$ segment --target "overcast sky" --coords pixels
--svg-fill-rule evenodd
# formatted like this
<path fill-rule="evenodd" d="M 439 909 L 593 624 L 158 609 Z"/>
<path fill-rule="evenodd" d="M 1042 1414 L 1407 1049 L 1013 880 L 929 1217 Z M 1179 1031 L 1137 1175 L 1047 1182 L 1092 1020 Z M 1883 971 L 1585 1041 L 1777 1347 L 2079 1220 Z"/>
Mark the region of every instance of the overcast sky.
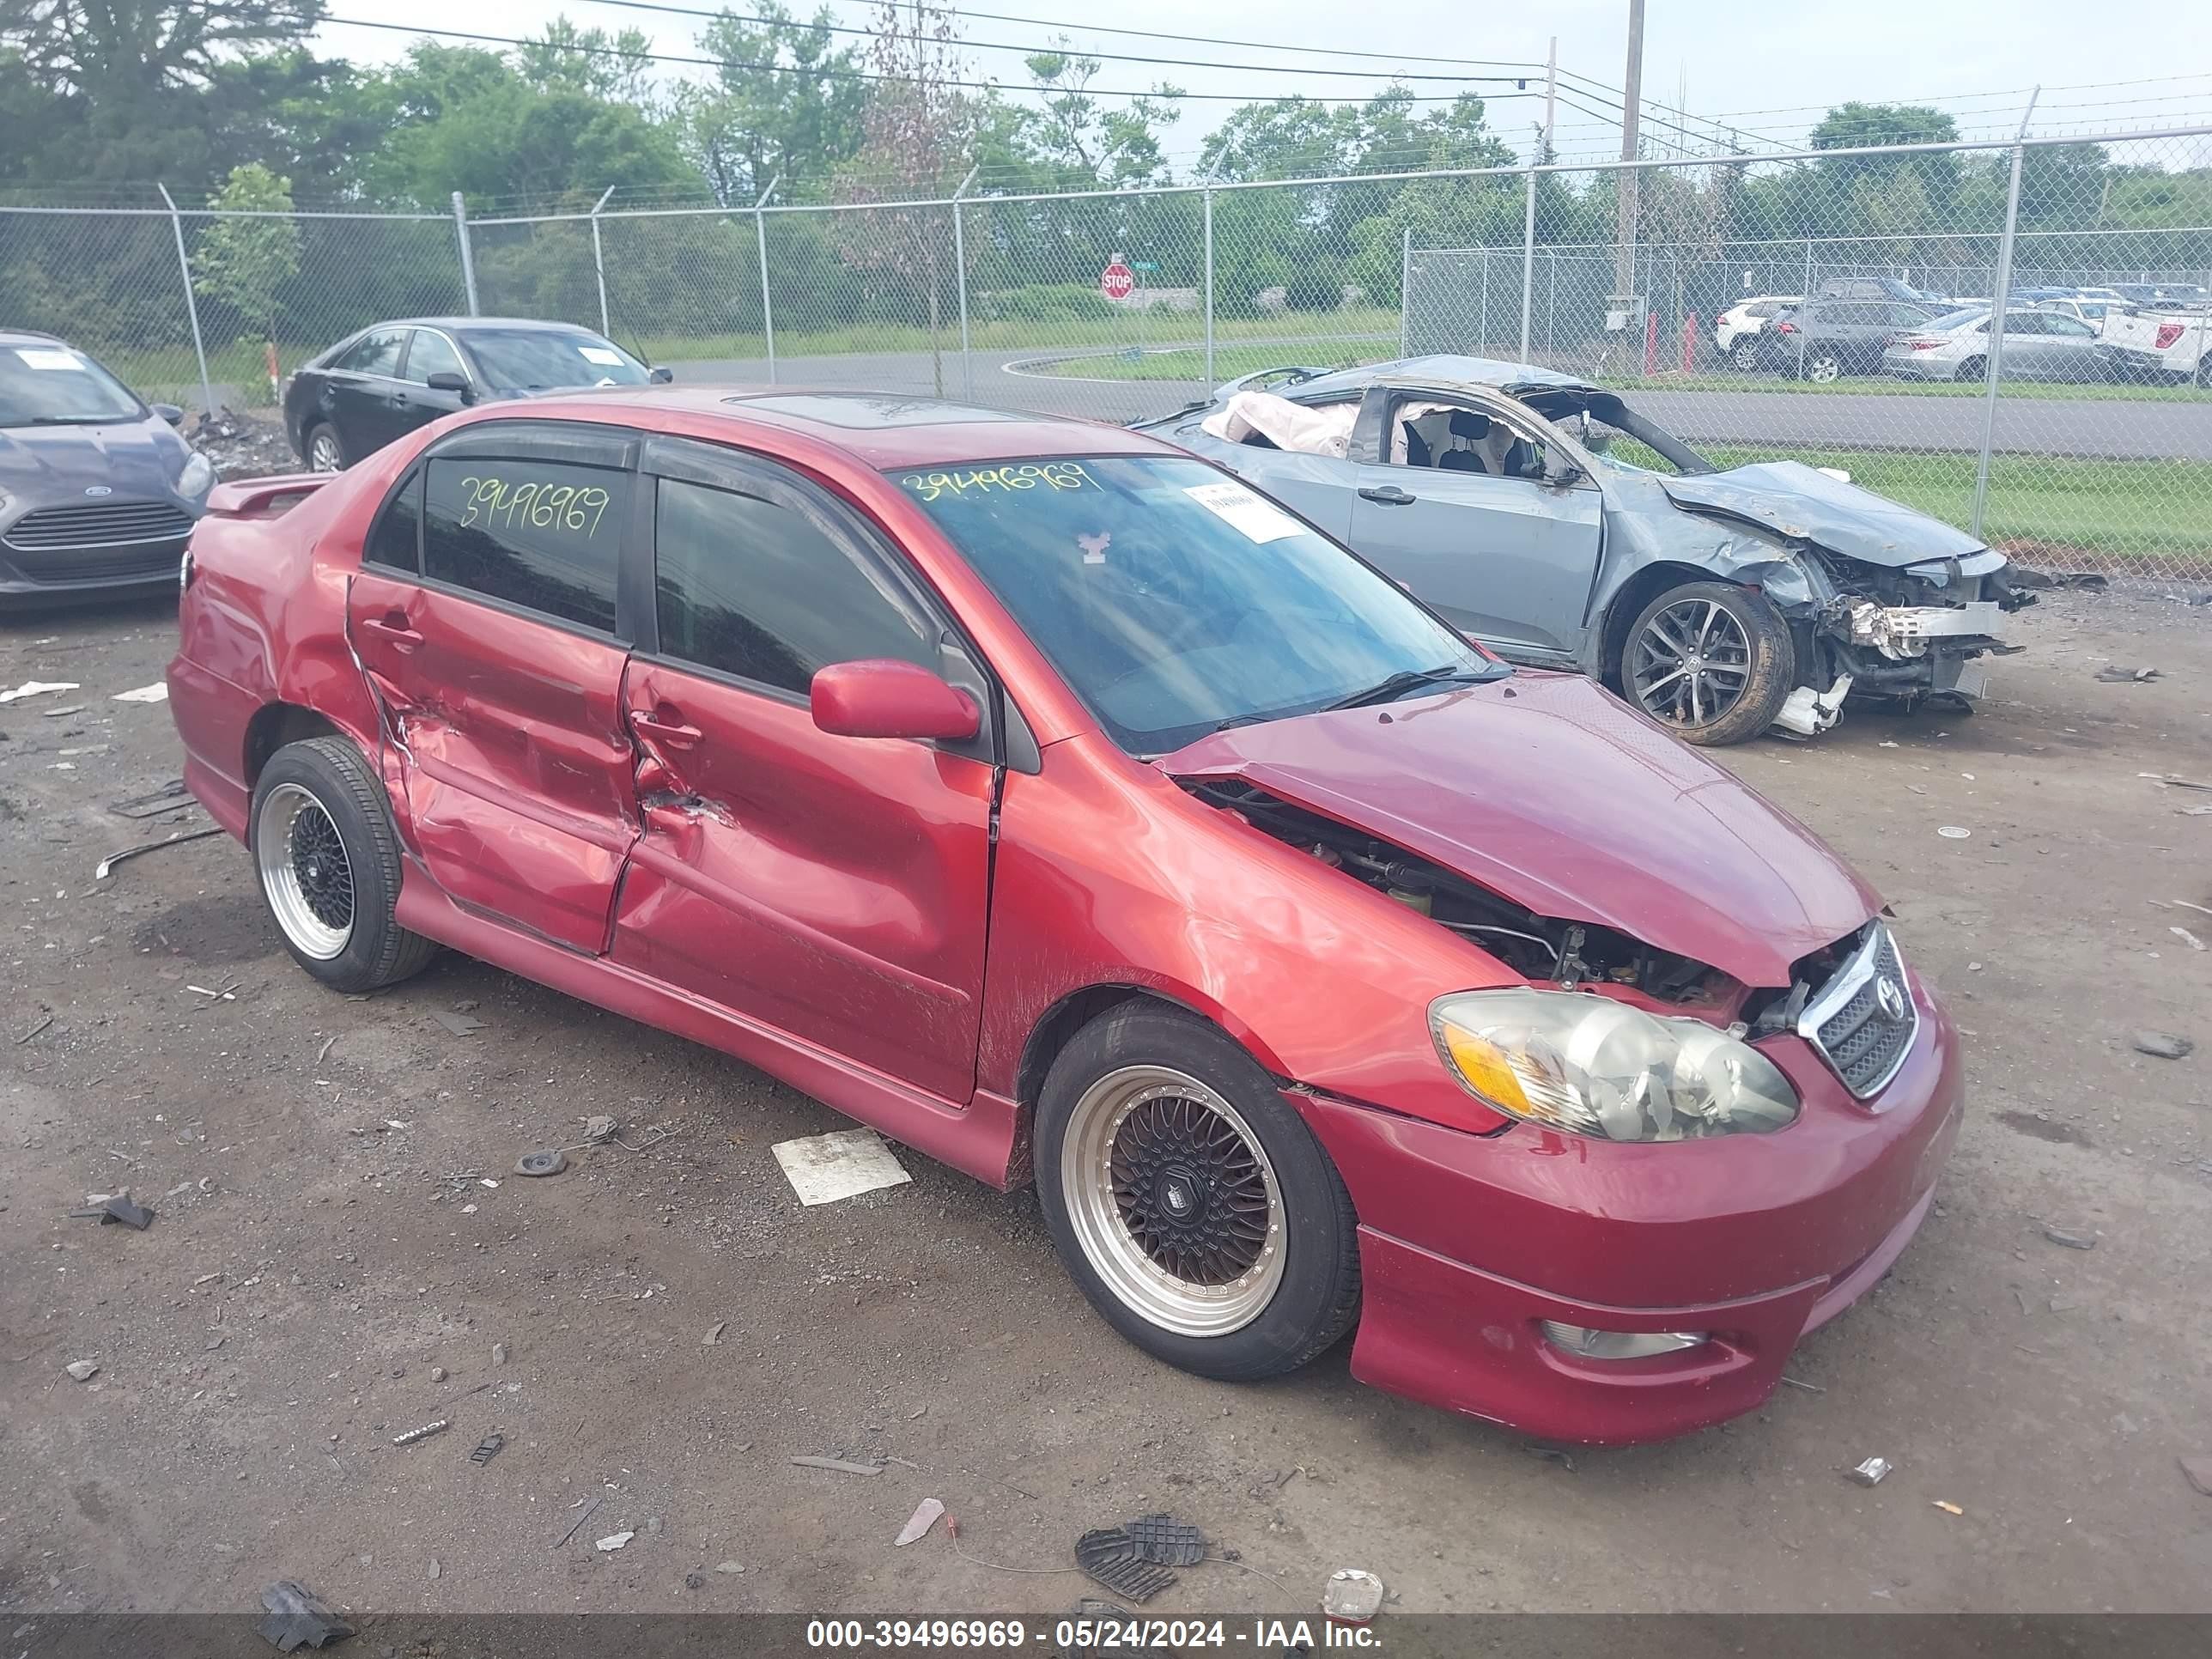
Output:
<path fill-rule="evenodd" d="M 1751 6 L 1740 0 L 1650 0 L 1644 68 L 1645 97 L 1721 118 L 1769 143 L 1796 143 L 1826 107 L 1846 100 L 1935 101 L 1954 112 L 1967 137 L 2011 131 L 2033 84 L 2045 84 L 2038 131 L 2080 131 L 2079 125 L 2166 126 L 2212 118 L 2212 5 L 2188 4 L 2102 14 L 2076 0 L 2009 0 L 1999 11 L 1957 1 L 1854 0 L 1850 5 Z M 1479 6 L 1455 0 L 1408 5 L 1349 4 L 1339 0 L 978 0 L 982 9 L 1005 14 L 1317 47 L 1404 54 L 1405 68 L 1466 76 L 1499 71 L 1445 58 L 1540 61 L 1554 33 L 1563 67 L 1618 88 L 1625 69 L 1626 0 L 1558 0 L 1546 7 Z M 1261 72 L 1109 63 L 1097 83 L 1142 88 L 1164 77 L 1188 90 L 1261 99 L 1289 93 L 1359 97 L 1387 85 L 1390 66 L 1338 60 L 1102 34 L 1069 24 L 1077 46 L 1122 52 L 1268 64 Z M 337 15 L 522 35 L 563 9 L 581 26 L 642 27 L 663 52 L 690 52 L 697 20 L 621 9 L 585 0 L 482 0 L 458 10 L 421 0 L 331 0 Z M 1584 93 L 1588 112 L 1561 106 L 1559 147 L 1565 156 L 1618 151 L 1618 131 L 1598 125 L 1606 106 Z M 1540 97 L 1506 98 L 1511 88 L 1487 87 L 1493 128 L 1520 148 L 1542 110 Z M 405 48 L 404 36 L 333 26 L 323 34 L 328 49 L 357 58 L 387 58 Z M 1192 101 L 1167 142 L 1180 163 L 1233 104 Z M 969 41 L 1042 42 L 1057 28 L 966 16 L 961 30 Z M 976 76 L 1018 85 L 1024 78 L 1016 53 L 971 49 Z M 872 13 L 864 0 L 834 0 L 838 21 L 864 25 Z M 1300 73 L 1299 64 L 1362 70 L 1358 80 Z M 1449 95 L 1450 83 L 1414 81 L 1417 91 Z M 1647 132 L 1660 142 L 1674 136 L 1647 114 Z"/>

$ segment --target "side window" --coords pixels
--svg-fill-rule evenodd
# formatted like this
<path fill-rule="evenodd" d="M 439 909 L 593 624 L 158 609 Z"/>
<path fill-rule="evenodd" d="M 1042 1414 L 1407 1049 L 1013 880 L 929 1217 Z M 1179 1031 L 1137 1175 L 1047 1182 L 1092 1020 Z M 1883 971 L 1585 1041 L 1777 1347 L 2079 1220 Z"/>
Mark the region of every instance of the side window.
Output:
<path fill-rule="evenodd" d="M 938 629 L 933 619 L 898 586 L 800 511 L 756 497 L 672 479 L 661 479 L 655 507 L 656 597 L 661 653 L 736 677 L 804 695 L 817 669 L 847 660 L 890 657 L 939 670 Z"/>
<path fill-rule="evenodd" d="M 2077 338 L 2093 337 L 2094 331 L 2086 324 L 2070 317 L 2060 314 L 2051 314 L 2045 319 L 2045 331 L 2058 337 Z"/>
<path fill-rule="evenodd" d="M 374 331 L 346 352 L 333 367 L 349 372 L 392 377 L 398 374 L 407 331 L 393 329 Z"/>
<path fill-rule="evenodd" d="M 618 559 L 634 480 L 630 474 L 609 469 L 526 460 L 432 458 L 426 465 L 422 573 L 424 576 L 606 634 L 615 631 Z"/>
<path fill-rule="evenodd" d="M 429 376 L 434 373 L 465 374 L 459 355 L 442 334 L 424 328 L 413 331 L 413 339 L 407 356 L 404 379 L 414 384 L 427 385 Z"/>
<path fill-rule="evenodd" d="M 388 501 L 372 530 L 363 554 L 368 562 L 419 574 L 422 517 L 422 472 L 419 470 L 410 474 L 399 490 Z"/>
<path fill-rule="evenodd" d="M 1393 403 L 1389 421 L 1391 462 L 1395 465 L 1496 477 L 1528 477 L 1541 475 L 1544 459 L 1542 446 L 1488 413 L 1416 398 L 1403 398 Z"/>
<path fill-rule="evenodd" d="M 1923 326 L 1930 319 L 1929 312 L 1921 307 L 1911 305 L 1896 305 L 1889 307 L 1889 320 L 1894 325 L 1914 328 Z"/>

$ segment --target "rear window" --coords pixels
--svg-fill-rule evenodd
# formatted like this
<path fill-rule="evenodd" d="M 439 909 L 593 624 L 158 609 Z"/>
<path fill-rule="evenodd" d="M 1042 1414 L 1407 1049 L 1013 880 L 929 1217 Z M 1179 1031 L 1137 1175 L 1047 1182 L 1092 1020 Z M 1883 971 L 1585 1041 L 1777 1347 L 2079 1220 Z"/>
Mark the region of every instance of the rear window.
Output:
<path fill-rule="evenodd" d="M 605 634 L 615 631 L 617 562 L 634 478 L 628 472 L 563 464 L 469 458 L 428 462 L 422 544 L 423 576 Z"/>

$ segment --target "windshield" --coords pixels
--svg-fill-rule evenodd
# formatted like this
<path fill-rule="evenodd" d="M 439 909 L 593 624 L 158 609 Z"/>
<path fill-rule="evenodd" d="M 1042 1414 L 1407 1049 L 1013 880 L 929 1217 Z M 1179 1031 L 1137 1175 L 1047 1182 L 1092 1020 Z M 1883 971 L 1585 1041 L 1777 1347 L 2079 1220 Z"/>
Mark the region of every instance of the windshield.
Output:
<path fill-rule="evenodd" d="M 141 421 L 149 414 L 135 395 L 91 359 L 58 343 L 0 346 L 0 427 L 107 423 Z"/>
<path fill-rule="evenodd" d="M 532 391 L 605 385 L 631 386 L 646 384 L 650 375 L 645 365 L 603 338 L 582 331 L 470 329 L 463 337 L 488 383 L 497 391 Z"/>
<path fill-rule="evenodd" d="M 1141 757 L 1170 751 L 1224 726 L 1312 712 L 1368 694 L 1417 690 L 1414 680 L 1384 689 L 1395 675 L 1486 678 L 1507 672 L 1406 597 L 1393 583 L 1227 475 L 1193 459 L 1146 456 L 1001 462 L 890 474 L 932 517 L 1121 749 Z"/>

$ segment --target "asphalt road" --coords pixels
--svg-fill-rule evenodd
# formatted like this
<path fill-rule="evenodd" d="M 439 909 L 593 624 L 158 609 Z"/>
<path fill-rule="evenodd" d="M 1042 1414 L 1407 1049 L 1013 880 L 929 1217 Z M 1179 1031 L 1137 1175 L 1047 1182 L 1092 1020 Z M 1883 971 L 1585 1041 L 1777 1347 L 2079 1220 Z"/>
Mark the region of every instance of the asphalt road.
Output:
<path fill-rule="evenodd" d="M 1691 442 L 1820 445 L 1926 453 L 1972 453 L 1978 448 L 1985 410 L 1980 399 L 1948 395 L 1754 390 L 1760 382 L 1747 380 L 1746 391 L 1647 392 L 1636 401 L 1651 417 Z M 1022 368 L 1039 352 L 976 351 L 969 363 L 954 349 L 935 364 L 926 351 L 784 358 L 775 377 L 785 385 L 972 398 L 980 404 L 1120 422 L 1167 412 L 1211 391 L 1200 381 L 1090 380 Z M 1994 440 L 1999 452 L 2070 456 L 2212 460 L 2212 395 L 2200 401 L 2000 398 Z M 674 365 L 678 380 L 759 382 L 770 379 L 768 362 L 758 359 L 696 362 Z M 1285 347 L 1285 362 L 1298 361 L 1297 347 Z"/>

